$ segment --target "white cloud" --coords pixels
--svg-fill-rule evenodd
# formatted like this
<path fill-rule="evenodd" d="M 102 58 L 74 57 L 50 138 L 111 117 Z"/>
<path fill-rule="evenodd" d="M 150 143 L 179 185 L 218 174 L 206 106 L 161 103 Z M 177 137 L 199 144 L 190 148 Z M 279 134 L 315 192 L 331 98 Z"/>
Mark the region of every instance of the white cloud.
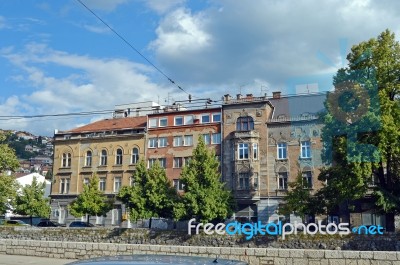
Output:
<path fill-rule="evenodd" d="M 167 12 L 156 30 L 157 37 L 149 46 L 154 50 L 159 62 L 187 87 L 211 87 L 216 88 L 229 86 L 237 88 L 243 84 L 254 84 L 254 80 L 264 80 L 271 85 L 271 90 L 283 89 L 288 80 L 305 78 L 311 75 L 318 75 L 324 73 L 329 79 L 342 64 L 339 41 L 344 38 L 348 43 L 346 54 L 352 45 L 376 36 L 388 27 L 395 32 L 399 31 L 398 19 L 400 11 L 395 1 L 385 1 L 385 4 L 379 5 L 374 1 L 291 1 L 287 0 L 281 1 L 264 0 L 252 1 L 217 1 L 211 0 L 209 8 L 198 11 L 181 8 Z M 318 53 L 323 53 L 333 64 L 328 64 L 317 57 Z"/>
<path fill-rule="evenodd" d="M 53 114 L 95 110 L 112 110 L 116 104 L 127 102 L 154 100 L 155 95 L 163 95 L 173 91 L 173 88 L 165 87 L 155 84 L 148 76 L 152 74 L 151 69 L 143 65 L 120 59 L 99 59 L 86 56 L 65 53 L 61 51 L 53 50 L 42 44 L 32 44 L 27 47 L 25 52 L 13 54 L 11 49 L 5 49 L 8 53 L 2 53 L 9 61 L 26 72 L 24 79 L 14 79 L 20 82 L 25 82 L 35 88 L 34 92 L 17 97 L 10 98 L 4 103 L 0 105 L 0 111 L 4 108 L 10 109 L 10 113 L 14 114 L 25 113 L 24 109 L 9 106 L 17 100 L 18 104 L 30 107 L 30 115 L 39 114 Z M 63 130 L 70 129 L 76 125 L 78 121 L 72 120 L 68 122 L 58 119 L 54 120 L 50 119 L 47 124 L 47 128 L 35 127 L 41 123 L 29 122 L 30 131 L 45 130 L 50 134 L 56 128 Z M 54 76 L 49 75 L 43 68 L 50 65 L 53 69 Z M 56 77 L 58 66 L 69 73 Z"/>
<path fill-rule="evenodd" d="M 104 26 L 85 25 L 83 25 L 84 28 L 89 31 L 96 33 L 110 33 L 110 29 Z"/>
<path fill-rule="evenodd" d="M 184 4 L 185 2 L 185 0 L 144 0 L 145 4 L 151 9 L 155 11 L 160 14 L 162 14 L 178 6 L 180 6 Z"/>
<path fill-rule="evenodd" d="M 156 31 L 158 38 L 150 45 L 156 48 L 158 53 L 163 54 L 167 54 L 168 56 L 176 58 L 182 53 L 194 53 L 202 51 L 210 45 L 211 40 L 211 36 L 204 30 L 207 19 L 201 14 L 193 15 L 185 9 L 178 9 L 167 16 Z"/>

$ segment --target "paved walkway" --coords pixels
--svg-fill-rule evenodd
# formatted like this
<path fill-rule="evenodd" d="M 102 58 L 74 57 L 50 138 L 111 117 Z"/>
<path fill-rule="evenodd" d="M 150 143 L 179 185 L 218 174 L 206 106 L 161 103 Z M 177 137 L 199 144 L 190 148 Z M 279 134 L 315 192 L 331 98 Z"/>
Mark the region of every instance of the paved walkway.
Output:
<path fill-rule="evenodd" d="M 0 265 L 53 265 L 64 265 L 74 261 L 75 260 L 65 259 L 56 259 L 52 258 L 36 257 L 27 256 L 11 255 L 1 255 L 0 253 Z"/>

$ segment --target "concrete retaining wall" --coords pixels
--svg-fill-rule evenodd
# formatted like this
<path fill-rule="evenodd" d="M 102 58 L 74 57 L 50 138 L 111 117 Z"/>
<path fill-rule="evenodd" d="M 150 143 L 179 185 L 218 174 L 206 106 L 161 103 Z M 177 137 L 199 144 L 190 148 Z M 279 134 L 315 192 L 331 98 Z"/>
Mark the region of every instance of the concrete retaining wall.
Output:
<path fill-rule="evenodd" d="M 45 257 L 75 259 L 81 259 L 112 255 L 149 254 L 188 255 L 211 257 L 216 257 L 241 260 L 245 261 L 252 265 L 301 265 L 309 264 L 315 265 L 319 264 L 330 265 L 371 265 L 375 264 L 396 265 L 400 265 L 400 252 L 368 251 L 315 250 L 291 249 L 255 248 L 221 247 L 181 246 L 171 246 L 128 244 L 102 243 L 74 242 L 50 241 L 18 240 L 16 239 L 0 239 L 0 254 L 38 256 Z"/>

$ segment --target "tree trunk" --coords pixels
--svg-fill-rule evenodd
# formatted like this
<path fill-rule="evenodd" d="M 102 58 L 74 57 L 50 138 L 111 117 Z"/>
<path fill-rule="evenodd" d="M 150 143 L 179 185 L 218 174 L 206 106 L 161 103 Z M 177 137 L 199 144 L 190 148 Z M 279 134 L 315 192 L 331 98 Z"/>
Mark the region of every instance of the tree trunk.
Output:
<path fill-rule="evenodd" d="M 386 216 L 386 232 L 393 232 L 395 231 L 394 216 L 395 216 L 394 213 L 387 213 Z"/>
<path fill-rule="evenodd" d="M 87 223 L 89 226 L 90 216 L 90 215 L 87 215 Z"/>

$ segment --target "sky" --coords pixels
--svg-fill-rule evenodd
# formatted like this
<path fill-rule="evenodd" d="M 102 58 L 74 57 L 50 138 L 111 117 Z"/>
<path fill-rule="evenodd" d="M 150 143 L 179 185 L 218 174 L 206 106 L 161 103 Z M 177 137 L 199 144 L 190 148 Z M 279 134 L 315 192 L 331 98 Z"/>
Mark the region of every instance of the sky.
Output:
<path fill-rule="evenodd" d="M 282 0 L 254 0 L 250 1 L 220 0 L 80 0 L 125 40 L 122 40 L 77 0 L 42 1 L 38 0 L 0 0 L 0 129 L 24 130 L 39 135 L 52 136 L 55 129 L 66 130 L 104 118 L 110 118 L 112 114 L 105 114 L 81 117 L 69 116 L 22 119 L 10 119 L 9 116 L 30 116 L 106 110 L 113 110 L 115 105 L 146 101 L 152 101 L 164 104 L 187 99 L 189 93 L 195 98 L 208 98 L 219 100 L 225 94 L 247 94 L 272 96 L 273 90 L 288 94 L 328 91 L 332 89 L 332 77 L 339 68 L 346 65 L 346 56 L 353 45 L 377 36 L 387 28 L 400 37 L 400 2 L 395 0 L 370 1 L 366 0 L 304 0 L 300 1 Z"/>

